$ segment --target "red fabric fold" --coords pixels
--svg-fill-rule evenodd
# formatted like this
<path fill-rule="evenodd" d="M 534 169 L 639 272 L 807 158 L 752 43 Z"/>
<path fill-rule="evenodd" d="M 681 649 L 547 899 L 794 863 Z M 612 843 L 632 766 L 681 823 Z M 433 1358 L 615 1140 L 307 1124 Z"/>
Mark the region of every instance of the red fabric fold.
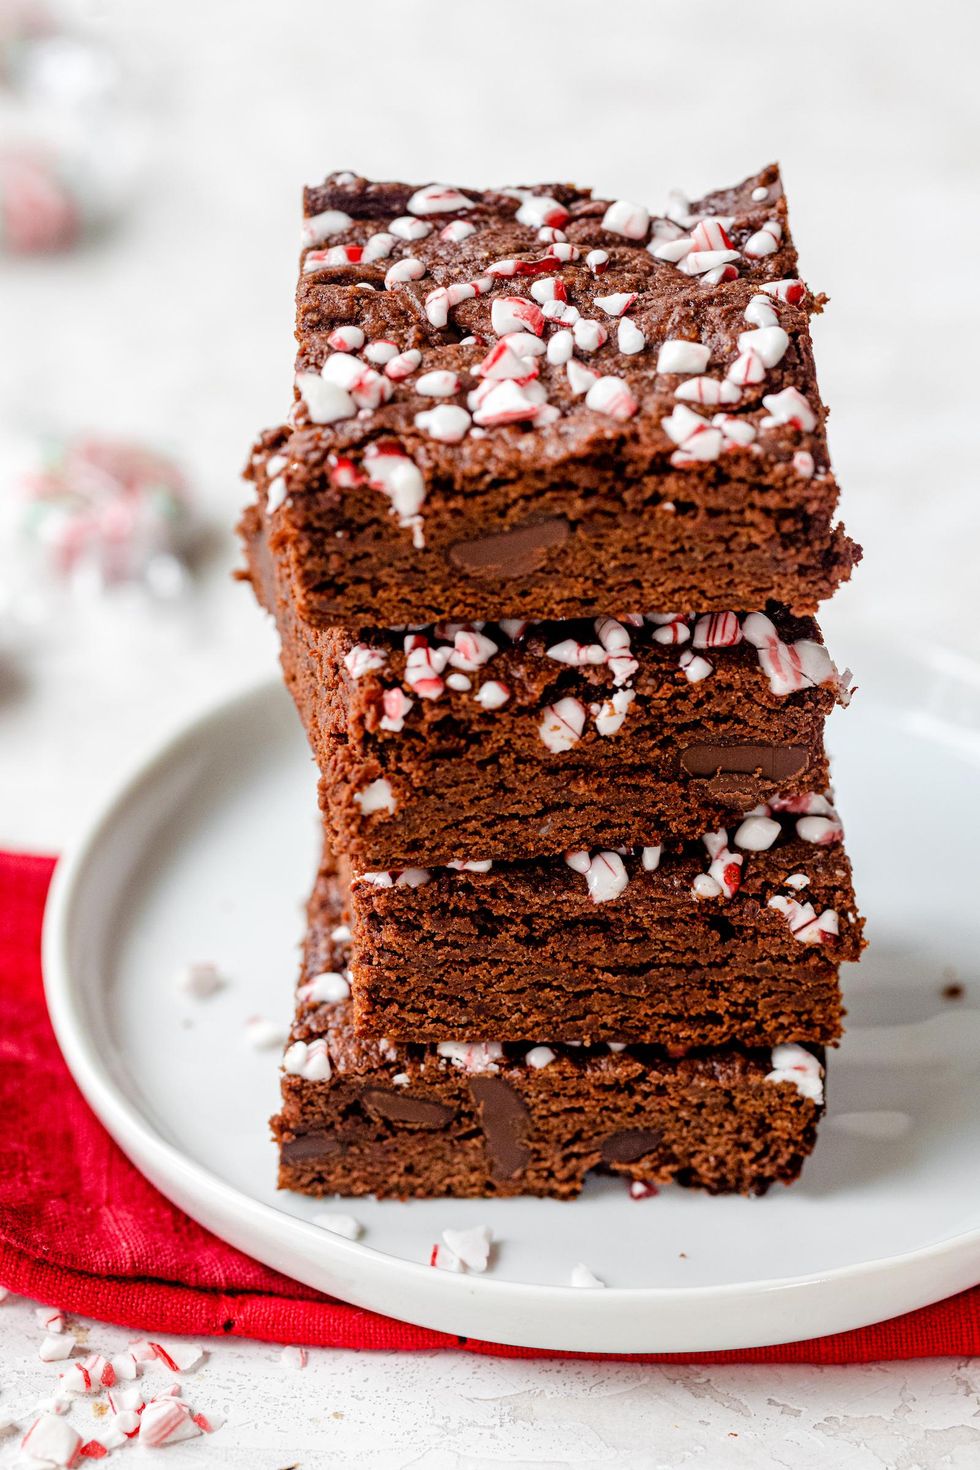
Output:
<path fill-rule="evenodd" d="M 0 1284 L 53 1306 L 147 1332 L 228 1335 L 339 1348 L 406 1350 L 452 1348 L 511 1357 L 566 1356 L 493 1344 L 416 1327 L 330 1299 L 261 1265 L 198 1226 L 156 1191 L 114 1144 L 79 1094 L 61 1057 L 44 1005 L 40 960 L 40 932 L 53 858 L 0 853 Z M 677 1355 L 621 1355 L 639 1361 L 840 1363 L 941 1356 L 971 1356 L 980 1353 L 980 1286 L 947 1301 L 862 1330 L 801 1343 L 747 1351 Z"/>

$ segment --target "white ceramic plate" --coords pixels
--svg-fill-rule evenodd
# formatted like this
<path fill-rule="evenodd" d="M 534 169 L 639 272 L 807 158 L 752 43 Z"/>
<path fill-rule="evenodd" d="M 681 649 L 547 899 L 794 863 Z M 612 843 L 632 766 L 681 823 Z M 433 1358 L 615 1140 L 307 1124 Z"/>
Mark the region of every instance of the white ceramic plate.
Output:
<path fill-rule="evenodd" d="M 81 847 L 58 870 L 45 933 L 45 983 L 55 1028 L 73 1074 L 94 1109 L 129 1156 L 161 1190 L 209 1229 L 275 1268 L 342 1299 L 431 1327 L 510 1344 L 585 1351 L 687 1351 L 753 1347 L 853 1328 L 926 1304 L 980 1281 L 980 1026 L 975 837 L 980 828 L 980 669 L 948 656 L 887 653 L 873 646 L 852 655 L 863 686 L 851 710 L 831 723 L 837 787 L 872 947 L 846 977 L 850 1030 L 830 1069 L 829 1113 L 801 1183 L 759 1199 L 713 1199 L 671 1188 L 646 1201 L 631 1201 L 619 1180 L 593 1180 L 579 1201 L 318 1202 L 275 1192 L 275 1156 L 265 1125 L 277 1102 L 277 1053 L 248 1047 L 243 1022 L 254 1013 L 289 1021 L 302 902 L 313 871 L 317 841 L 312 764 L 287 695 L 271 683 L 224 704 L 165 745 L 102 811 Z M 442 1228 L 488 1223 L 499 1243 L 488 1275 L 453 1275 L 424 1264 Z M 179 997 L 174 975 L 191 960 L 213 960 L 232 982 L 207 1002 Z M 310 1222 L 330 1208 L 352 1211 L 366 1226 L 362 1243 L 347 1242 Z M 581 1260 L 609 1284 L 605 1291 L 570 1288 L 569 1270 Z M 943 997 L 953 983 L 965 986 L 963 999 Z"/>

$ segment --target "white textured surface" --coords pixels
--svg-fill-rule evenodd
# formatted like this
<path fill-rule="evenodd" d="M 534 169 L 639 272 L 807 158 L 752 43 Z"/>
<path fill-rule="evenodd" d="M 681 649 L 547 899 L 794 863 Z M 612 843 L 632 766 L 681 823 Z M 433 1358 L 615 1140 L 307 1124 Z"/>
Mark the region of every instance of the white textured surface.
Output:
<path fill-rule="evenodd" d="M 227 526 L 242 497 L 235 477 L 255 425 L 274 420 L 287 398 L 298 185 L 337 165 L 389 177 L 433 174 L 474 183 L 574 176 L 623 195 L 657 200 L 675 183 L 694 193 L 781 157 L 806 276 L 834 298 L 830 318 L 817 326 L 817 352 L 849 527 L 869 556 L 826 620 L 845 660 L 847 620 L 861 618 L 977 651 L 975 388 L 978 92 L 974 74 L 979 12 L 964 0 L 913 26 L 893 4 L 839 1 L 774 8 L 758 26 L 723 0 L 687 7 L 626 0 L 604 12 L 581 0 L 556 8 L 501 0 L 490 10 L 432 0 L 344 8 L 300 0 L 276 8 L 190 4 L 147 7 L 109 0 L 100 8 L 139 72 L 152 153 L 140 193 L 118 233 L 64 260 L 2 267 L 0 409 L 5 426 L 91 428 L 150 436 L 182 455 L 215 519 Z M 278 1367 L 276 1349 L 221 1343 L 200 1378 L 231 1418 L 215 1440 L 169 1450 L 167 1464 L 332 1465 L 447 1467 L 493 1464 L 903 1467 L 969 1466 L 979 1459 L 977 1381 L 949 1362 L 849 1370 L 673 1369 L 317 1354 L 302 1374 Z M 90 799 L 145 742 L 273 660 L 273 641 L 226 575 L 235 555 L 228 538 L 196 605 L 142 644 L 130 619 L 7 641 L 0 693 L 0 843 L 57 848 L 68 839 Z M 52 1372 L 34 1361 L 33 1324 L 16 1303 L 1 1307 L 3 1406 L 39 1393 Z"/>
<path fill-rule="evenodd" d="M 163 1470 L 189 1470 L 209 1466 L 264 1470 L 477 1470 L 498 1465 L 518 1470 L 547 1466 L 584 1470 L 745 1470 L 828 1470 L 973 1470 L 980 1458 L 980 1366 L 961 1361 L 852 1368 L 673 1366 L 546 1360 L 484 1360 L 461 1353 L 379 1354 L 311 1350 L 306 1368 L 288 1366 L 275 1345 L 224 1340 L 209 1344 L 206 1362 L 181 1378 L 185 1399 L 197 1410 L 228 1415 L 226 1424 L 213 1435 L 166 1449 Z M 1 1414 L 26 1419 L 39 1398 L 49 1395 L 63 1365 L 36 1360 L 41 1336 L 28 1303 L 12 1299 L 0 1305 Z M 119 1350 L 134 1334 L 85 1322 L 87 1351 Z M 153 1452 L 131 1447 L 102 1463 L 137 1466 L 158 1463 Z M 81 1433 L 96 1433 L 100 1421 L 84 1398 L 70 1417 Z M 17 1463 L 16 1440 L 0 1441 L 0 1467 Z M 162 1387 L 171 1376 L 152 1367 L 148 1381 Z"/>

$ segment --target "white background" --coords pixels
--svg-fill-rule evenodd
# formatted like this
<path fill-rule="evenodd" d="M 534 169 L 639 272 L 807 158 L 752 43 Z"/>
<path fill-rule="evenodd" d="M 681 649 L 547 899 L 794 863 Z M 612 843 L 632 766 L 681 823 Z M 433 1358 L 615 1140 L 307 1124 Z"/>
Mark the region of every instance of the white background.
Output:
<path fill-rule="evenodd" d="M 9 609 L 0 631 L 0 844 L 60 850 L 100 791 L 150 743 L 208 701 L 274 665 L 274 643 L 244 591 L 228 581 L 236 557 L 230 530 L 244 494 L 236 476 L 255 429 L 275 421 L 289 400 L 291 308 L 300 186 L 331 169 L 474 185 L 569 178 L 657 205 L 675 184 L 693 195 L 781 159 L 805 276 L 833 299 L 815 334 L 823 391 L 834 410 L 830 437 L 850 531 L 866 546 L 866 561 L 824 619 L 837 657 L 846 663 L 848 626 L 872 622 L 889 638 L 937 640 L 970 655 L 977 651 L 979 501 L 976 470 L 980 90 L 974 76 L 980 25 L 968 0 L 923 8 L 848 1 L 752 7 L 702 0 L 675 3 L 404 0 L 334 7 L 320 0 L 241 5 L 182 0 L 154 6 L 111 0 L 98 11 L 127 71 L 134 110 L 121 139 L 144 159 L 119 227 L 75 254 L 0 266 L 0 449 L 24 433 L 91 429 L 148 439 L 180 456 L 219 539 L 193 599 L 162 619 L 121 603 L 23 628 Z M 211 1441 L 169 1451 L 168 1464 L 410 1466 L 436 1470 L 487 1464 L 670 1466 L 969 1466 L 980 1458 L 978 1379 L 950 1362 L 830 1371 L 498 1364 L 446 1355 L 413 1359 L 317 1353 L 302 1374 L 279 1368 L 275 1349 L 221 1343 L 201 1374 L 230 1423 Z M 25 1307 L 0 1306 L 0 1334 L 21 1407 L 53 1374 L 36 1362 Z"/>

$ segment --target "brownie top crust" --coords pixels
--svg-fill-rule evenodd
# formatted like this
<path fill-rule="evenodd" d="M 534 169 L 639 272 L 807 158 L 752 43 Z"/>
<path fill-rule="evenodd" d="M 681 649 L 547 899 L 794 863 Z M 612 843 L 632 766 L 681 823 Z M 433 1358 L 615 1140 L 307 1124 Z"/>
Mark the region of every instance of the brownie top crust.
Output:
<path fill-rule="evenodd" d="M 799 279 L 779 169 L 773 164 L 742 183 L 689 204 L 675 200 L 665 215 L 564 184 L 491 191 L 373 182 L 346 172 L 307 190 L 297 314 L 297 393 L 287 434 L 279 436 L 273 454 L 285 494 L 341 492 L 363 482 L 385 493 L 398 520 L 424 545 L 425 498 L 434 484 L 443 492 L 536 476 L 553 480 L 587 464 L 607 477 L 640 477 L 687 469 L 773 486 L 830 478 L 823 409 L 815 380 L 808 320 L 823 304 Z"/>

